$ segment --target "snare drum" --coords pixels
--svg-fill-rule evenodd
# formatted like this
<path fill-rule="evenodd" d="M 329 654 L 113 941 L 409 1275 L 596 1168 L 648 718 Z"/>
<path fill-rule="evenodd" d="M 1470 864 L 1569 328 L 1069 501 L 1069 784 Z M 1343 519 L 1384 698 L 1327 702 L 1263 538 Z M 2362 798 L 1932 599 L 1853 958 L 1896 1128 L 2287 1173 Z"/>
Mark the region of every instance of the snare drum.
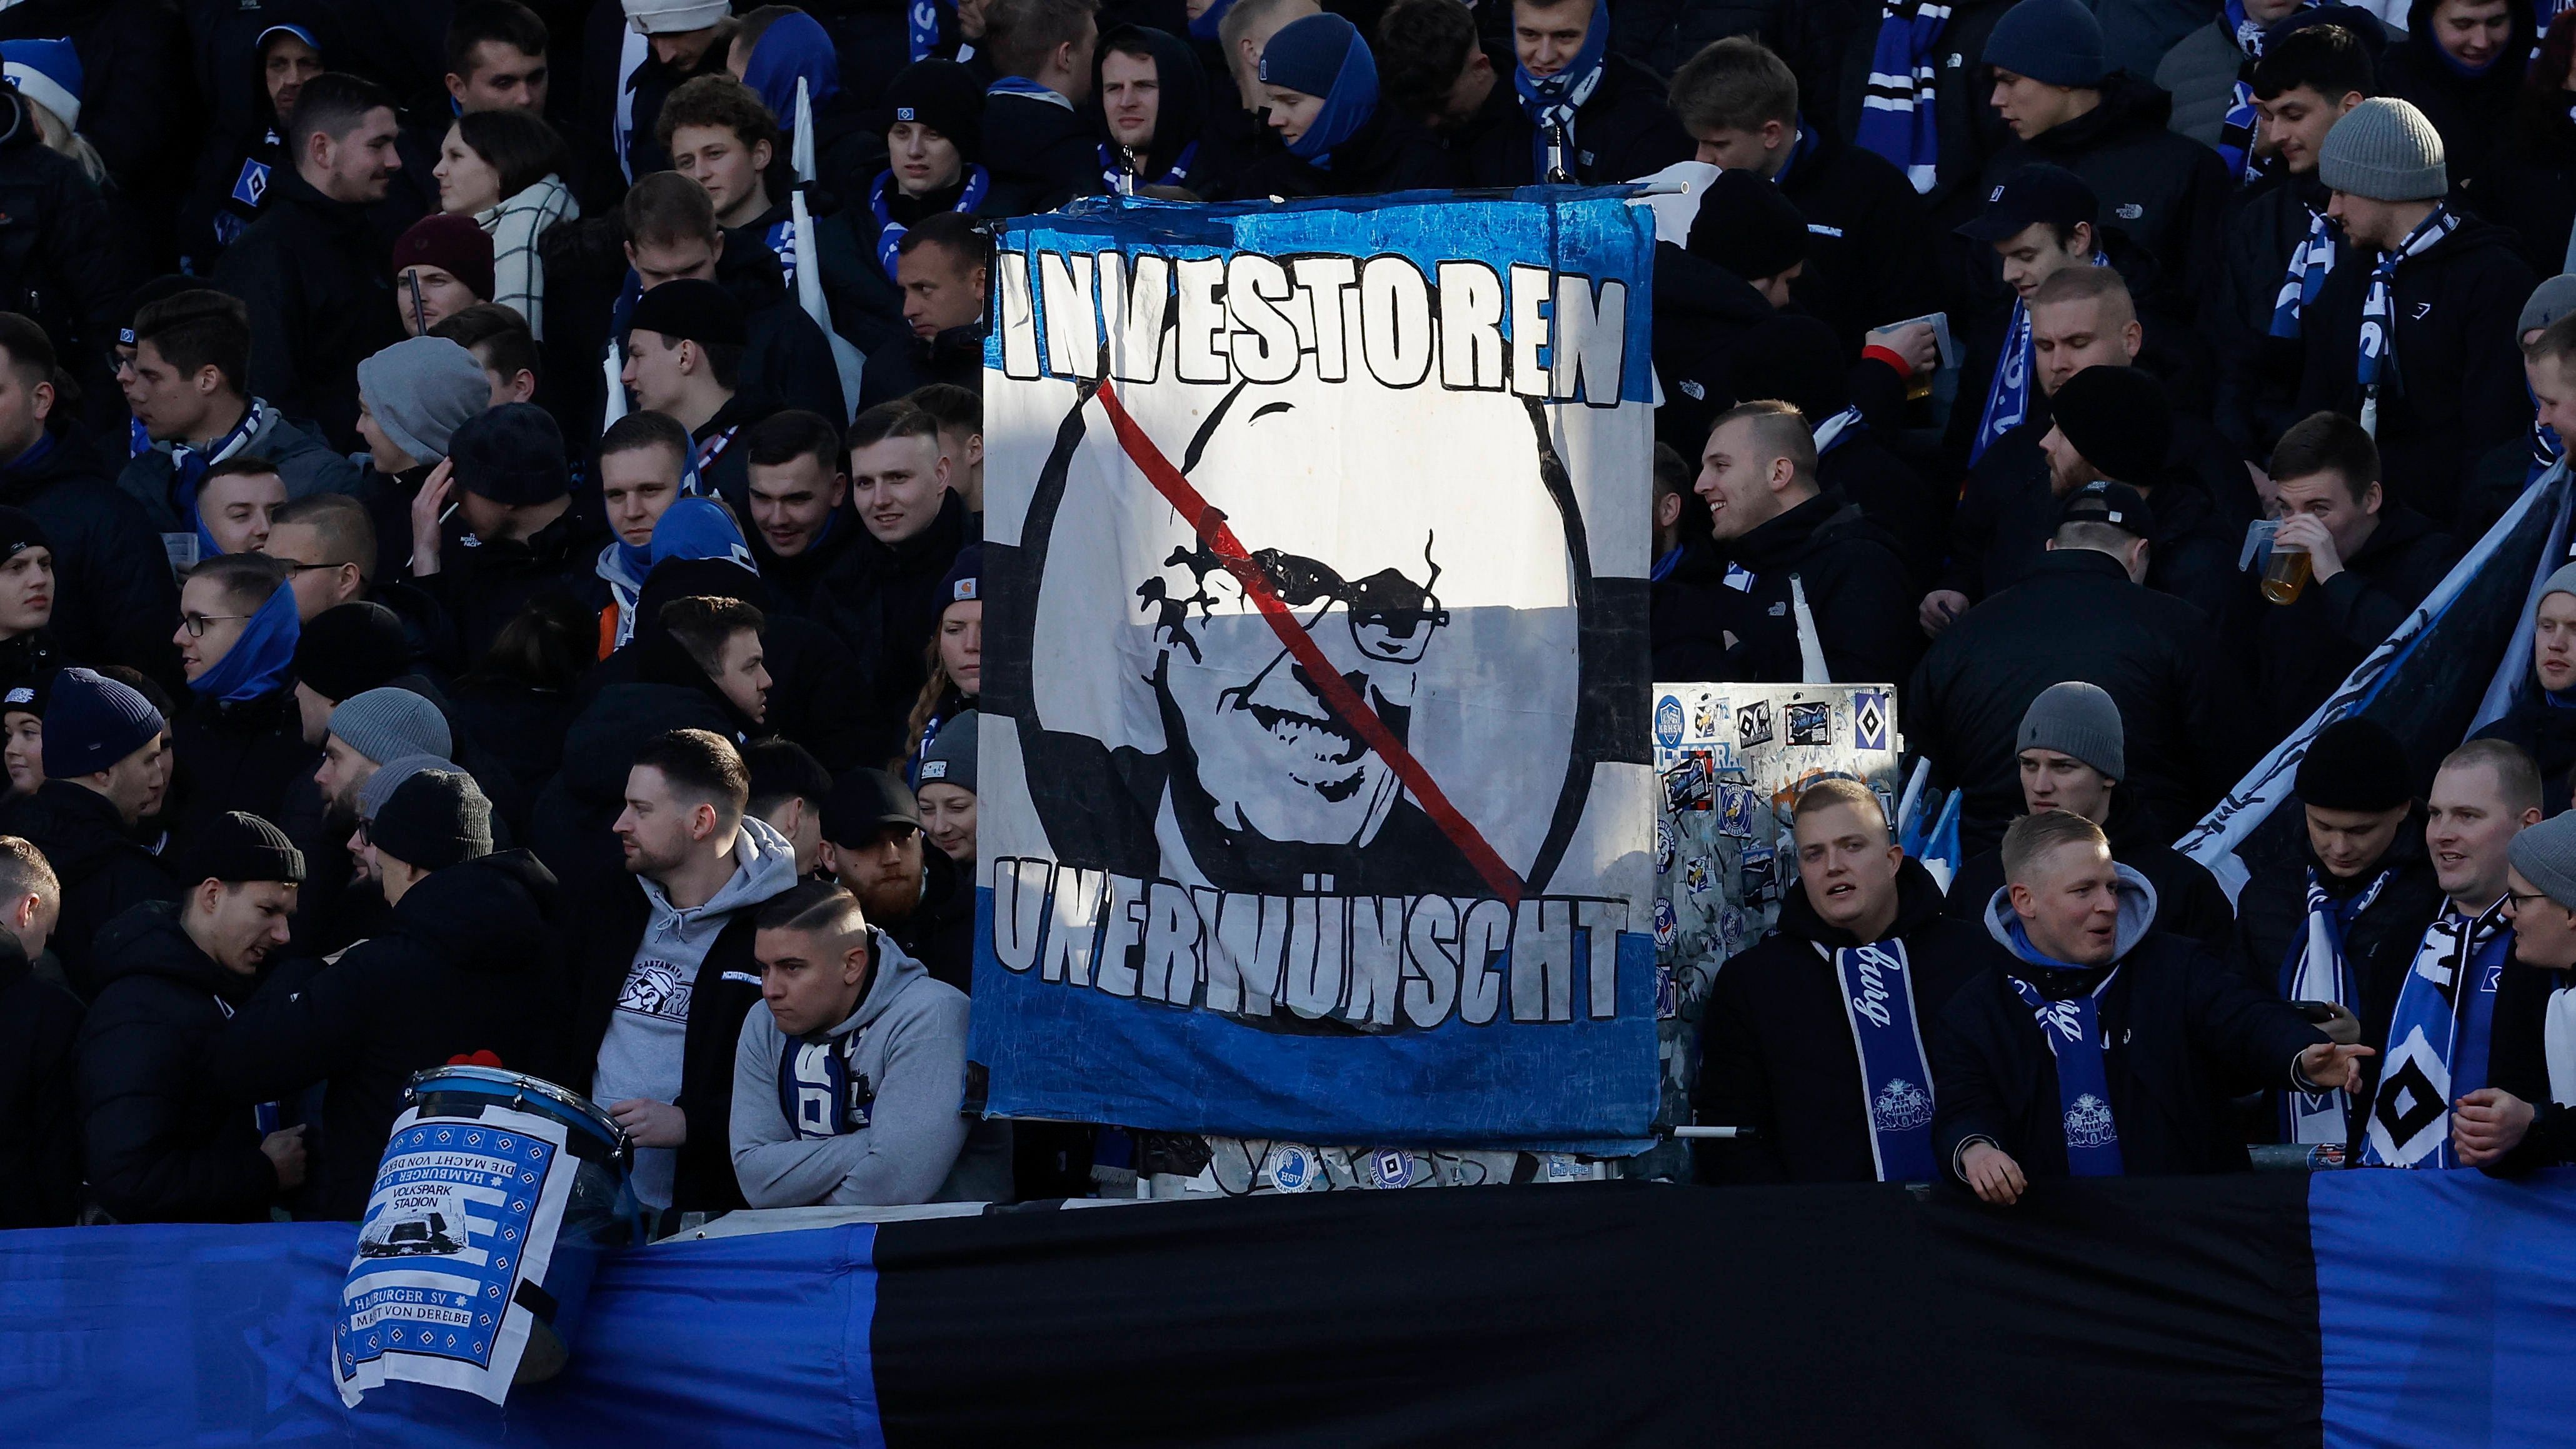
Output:
<path fill-rule="evenodd" d="M 487 1151 L 506 1141 L 505 1112 L 538 1118 L 560 1129 L 572 1183 L 541 1278 L 521 1280 L 510 1297 L 534 1319 L 512 1382 L 527 1383 L 548 1380 L 563 1368 L 598 1264 L 604 1253 L 645 1242 L 645 1218 L 631 1187 L 631 1144 L 612 1120 L 588 1100 L 540 1078 L 493 1068 L 457 1064 L 414 1074 L 405 1096 L 412 1113 L 399 1124 L 384 1158 L 388 1169 L 409 1153 Z M 465 1222 L 448 1222 L 435 1210 L 378 1213 L 361 1229 L 360 1260 L 436 1254 L 475 1244 Z M 516 1247 L 525 1256 L 538 1246 L 532 1236 Z M 509 1244 L 496 1239 L 489 1251 L 509 1252 Z M 522 1141 L 515 1150 L 533 1152 L 535 1143 Z"/>

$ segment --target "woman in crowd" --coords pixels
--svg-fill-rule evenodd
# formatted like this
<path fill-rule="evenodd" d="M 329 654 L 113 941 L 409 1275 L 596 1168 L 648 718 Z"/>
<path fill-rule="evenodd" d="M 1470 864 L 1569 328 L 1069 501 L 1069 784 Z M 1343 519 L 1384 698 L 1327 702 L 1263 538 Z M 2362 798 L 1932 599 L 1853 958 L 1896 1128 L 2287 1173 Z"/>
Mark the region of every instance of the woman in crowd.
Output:
<path fill-rule="evenodd" d="M 945 601 L 928 653 L 930 672 L 908 720 L 906 755 L 893 766 L 894 772 L 910 776 L 909 762 L 916 761 L 943 730 L 944 723 L 974 709 L 980 690 L 982 604 L 978 584 L 981 556 L 980 542 L 962 547 L 935 597 Z"/>
<path fill-rule="evenodd" d="M 540 117 L 513 108 L 472 111 L 459 115 L 448 130 L 434 174 L 442 213 L 469 217 L 491 238 L 493 279 L 488 300 L 513 309 L 525 320 L 532 336 L 543 340 L 544 269 L 538 253 L 538 238 L 557 223 L 578 218 L 580 209 L 563 177 L 568 155 L 561 138 Z"/>

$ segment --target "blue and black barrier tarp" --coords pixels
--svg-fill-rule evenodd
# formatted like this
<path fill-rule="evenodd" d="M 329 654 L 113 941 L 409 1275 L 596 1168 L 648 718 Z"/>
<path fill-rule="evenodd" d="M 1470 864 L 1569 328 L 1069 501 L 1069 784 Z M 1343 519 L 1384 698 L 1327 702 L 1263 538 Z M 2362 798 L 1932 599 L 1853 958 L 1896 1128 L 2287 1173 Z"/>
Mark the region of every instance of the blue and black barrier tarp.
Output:
<path fill-rule="evenodd" d="M 603 1269 L 570 1369 L 496 1407 L 453 1391 L 394 1383 L 345 1410 L 324 1356 L 353 1230 L 346 1226 L 90 1229 L 0 1234 L 0 1429 L 12 1449 L 141 1445 L 1062 1445 L 2402 1445 L 2410 1448 L 2567 1442 L 2566 1365 L 2576 1357 L 2576 1173 L 2503 1184 L 2477 1173 L 2352 1172 L 2041 1184 L 2009 1211 L 1900 1186 L 1716 1190 L 1625 1184 L 1291 1196 L 913 1221 L 667 1244 L 626 1254 Z"/>

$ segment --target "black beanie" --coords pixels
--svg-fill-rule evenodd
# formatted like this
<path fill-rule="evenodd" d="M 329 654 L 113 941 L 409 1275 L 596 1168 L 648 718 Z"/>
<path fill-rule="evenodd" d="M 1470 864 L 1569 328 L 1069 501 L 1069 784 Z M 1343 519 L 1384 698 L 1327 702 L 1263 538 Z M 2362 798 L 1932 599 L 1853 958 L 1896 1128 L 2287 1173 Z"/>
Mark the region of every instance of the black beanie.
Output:
<path fill-rule="evenodd" d="M 306 876 L 303 855 L 282 830 L 261 817 L 236 810 L 218 816 L 199 829 L 180 856 L 182 885 L 190 887 L 209 879 L 232 883 L 263 881 L 301 883 Z"/>
<path fill-rule="evenodd" d="M 2304 805 L 2331 810 L 2370 812 L 2388 811 L 2412 802 L 2412 772 L 2402 744 L 2386 726 L 2366 718 L 2346 718 L 2325 727 L 2311 739 L 2295 776 L 2296 791 Z"/>
<path fill-rule="evenodd" d="M 926 125 L 956 146 L 964 163 L 977 163 L 982 157 L 982 122 L 986 89 L 965 64 L 946 60 L 924 60 L 912 63 L 894 75 L 884 93 L 884 123 L 879 129 L 880 135 L 898 121 Z"/>
<path fill-rule="evenodd" d="M 0 506 L 0 560 L 4 560 L 30 547 L 52 548 L 37 519 L 31 513 L 16 507 Z"/>
<path fill-rule="evenodd" d="M 705 346 L 747 346 L 748 335 L 743 304 L 732 293 L 716 282 L 695 278 L 686 278 L 663 283 L 642 294 L 631 312 L 630 328 L 654 332 L 673 340 L 690 340 Z"/>
<path fill-rule="evenodd" d="M 1809 234 L 1803 214 L 1768 180 L 1748 169 L 1723 170 L 1708 186 L 1688 236 L 1687 250 L 1723 267 L 1747 282 L 1775 276 L 1805 259 Z"/>
<path fill-rule="evenodd" d="M 436 871 L 492 853 L 491 805 L 470 777 L 462 772 L 426 770 L 406 778 L 379 807 L 369 827 L 369 842 L 380 852 L 420 871 Z"/>
<path fill-rule="evenodd" d="M 327 609 L 302 626 L 293 656 L 295 677 L 325 699 L 335 703 L 382 686 L 409 671 L 410 650 L 399 618 L 383 605 L 356 600 Z"/>
<path fill-rule="evenodd" d="M 456 486 L 496 503 L 514 506 L 540 505 L 565 496 L 569 490 L 569 472 L 563 436 L 552 416 L 534 403 L 510 403 L 481 413 L 460 426 L 450 438 L 449 451 Z"/>
<path fill-rule="evenodd" d="M 2108 479 L 2153 489 L 2163 472 L 2172 446 L 2172 413 L 2163 385 L 2151 373 L 2129 366 L 2094 365 L 2072 375 L 2049 402 L 2057 431 Z"/>

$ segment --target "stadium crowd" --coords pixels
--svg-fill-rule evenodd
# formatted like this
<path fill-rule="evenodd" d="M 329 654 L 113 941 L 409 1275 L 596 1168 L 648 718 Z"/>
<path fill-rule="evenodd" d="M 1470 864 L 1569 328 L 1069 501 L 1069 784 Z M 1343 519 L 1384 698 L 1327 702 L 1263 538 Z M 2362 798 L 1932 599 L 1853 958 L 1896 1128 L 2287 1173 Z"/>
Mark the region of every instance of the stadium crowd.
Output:
<path fill-rule="evenodd" d="M 2403 750 L 2376 724 L 2329 727 L 2298 769 L 2305 856 L 2229 895 L 2166 844 L 2319 704 L 2559 454 L 2576 387 L 2576 18 L 2509 0 L 2418 0 L 2410 10 L 2246 0 L 1514 0 L 821 0 L 736 11 L 726 0 L 23 0 L 0 11 L 0 916 L 0 1225 L 358 1217 L 410 1074 L 461 1060 L 536 1074 L 588 1096 L 631 1137 L 639 1197 L 662 1210 L 1080 1195 L 1092 1181 L 1091 1129 L 982 1121 L 969 1068 L 989 222 L 1107 193 L 1202 201 L 1631 181 L 1707 162 L 1686 241 L 1656 247 L 1652 646 L 1657 679 L 1797 681 L 1805 613 L 1833 678 L 1900 683 L 1909 744 L 1963 793 L 1967 859 L 1949 891 L 1895 846 L 1874 796 L 1818 786 L 1796 808 L 1800 873 L 1777 932 L 1721 971 L 1708 1014 L 1700 1118 L 1755 1129 L 1700 1154 L 1710 1180 L 1950 1178 L 2001 1204 L 2036 1176 L 2241 1168 L 2249 1137 L 2500 1171 L 2576 1157 L 2576 823 L 2576 570 L 2550 580 L 2524 700 L 2414 796 Z M 1852 1014 L 1893 972 L 1909 1005 L 1906 1040 Z"/>

